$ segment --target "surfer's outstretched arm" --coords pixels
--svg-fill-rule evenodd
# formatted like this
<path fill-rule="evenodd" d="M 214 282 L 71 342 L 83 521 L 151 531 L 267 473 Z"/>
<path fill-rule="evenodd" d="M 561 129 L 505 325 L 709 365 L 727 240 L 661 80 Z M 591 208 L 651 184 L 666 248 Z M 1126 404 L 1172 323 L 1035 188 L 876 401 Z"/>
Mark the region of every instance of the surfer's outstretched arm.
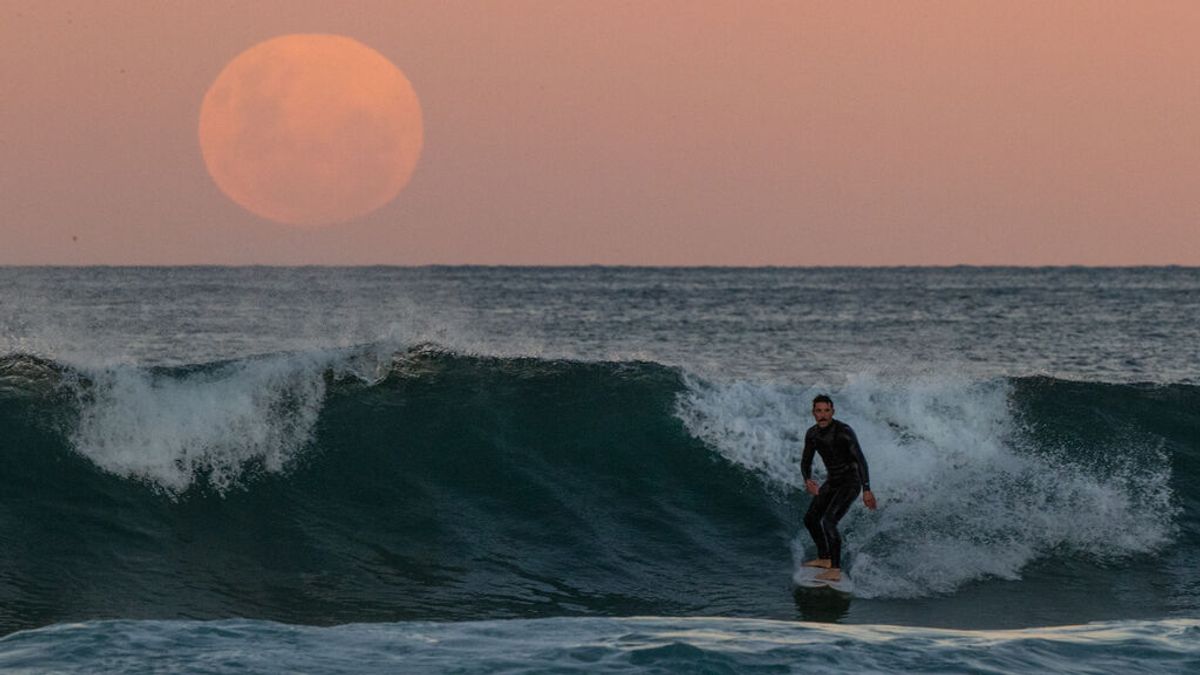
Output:
<path fill-rule="evenodd" d="M 876 509 L 876 500 L 870 487 L 869 476 L 869 469 L 855 432 L 847 425 L 842 426 L 847 438 L 849 451 L 856 466 L 857 474 L 863 490 L 862 496 L 864 505 L 871 510 Z"/>
<path fill-rule="evenodd" d="M 848 425 L 842 424 L 841 428 L 845 436 L 851 457 L 851 461 L 855 464 L 858 478 L 864 490 L 870 491 L 869 469 L 856 435 L 852 428 Z"/>
<path fill-rule="evenodd" d="M 801 470 L 803 479 L 807 481 L 811 479 L 812 466 L 815 450 L 815 446 L 812 441 L 811 433 L 806 434 L 801 461 Z"/>
<path fill-rule="evenodd" d="M 801 463 L 801 469 L 806 491 L 815 496 L 818 492 L 818 487 L 811 477 L 812 466 L 815 450 L 815 445 L 812 440 L 811 432 L 805 435 L 805 443 L 802 454 Z"/>

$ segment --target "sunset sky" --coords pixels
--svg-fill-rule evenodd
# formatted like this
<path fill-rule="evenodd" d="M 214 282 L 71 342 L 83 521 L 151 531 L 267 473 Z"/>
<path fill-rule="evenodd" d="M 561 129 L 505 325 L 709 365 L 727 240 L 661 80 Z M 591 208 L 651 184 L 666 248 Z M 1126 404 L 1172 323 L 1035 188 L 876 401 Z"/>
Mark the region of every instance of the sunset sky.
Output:
<path fill-rule="evenodd" d="M 63 264 L 976 265 L 1200 265 L 1200 2 L 762 2 L 367 1 L 193 2 L 0 0 L 0 264 Z M 373 48 L 402 70 L 420 101 L 424 145 L 408 185 L 384 207 L 347 222 L 315 228 L 273 222 L 244 209 L 224 194 L 207 171 L 197 135 L 205 92 L 232 59 L 262 41 L 293 33 L 342 34 Z"/>

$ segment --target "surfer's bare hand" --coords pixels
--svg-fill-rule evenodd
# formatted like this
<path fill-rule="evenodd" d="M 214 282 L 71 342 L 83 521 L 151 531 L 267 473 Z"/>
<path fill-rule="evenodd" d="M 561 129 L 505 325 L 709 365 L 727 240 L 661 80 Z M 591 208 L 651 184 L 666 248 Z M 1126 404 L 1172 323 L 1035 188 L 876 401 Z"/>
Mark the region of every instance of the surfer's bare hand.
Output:
<path fill-rule="evenodd" d="M 877 505 L 875 497 L 872 491 L 868 490 L 863 493 L 863 502 L 866 507 L 870 510 L 875 510 Z"/>
<path fill-rule="evenodd" d="M 809 479 L 805 481 L 805 488 L 808 493 L 815 496 L 819 494 L 819 485 L 815 480 Z"/>

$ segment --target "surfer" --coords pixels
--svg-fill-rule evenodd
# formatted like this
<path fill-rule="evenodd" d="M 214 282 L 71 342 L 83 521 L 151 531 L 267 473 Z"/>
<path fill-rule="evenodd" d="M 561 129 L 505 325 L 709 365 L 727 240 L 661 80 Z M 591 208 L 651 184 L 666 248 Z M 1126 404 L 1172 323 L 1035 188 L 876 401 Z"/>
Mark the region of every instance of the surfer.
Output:
<path fill-rule="evenodd" d="M 814 497 L 803 521 L 817 547 L 817 558 L 803 563 L 803 566 L 825 568 L 816 578 L 825 581 L 839 581 L 841 577 L 841 540 L 836 525 L 862 490 L 863 504 L 870 510 L 876 509 L 876 500 L 870 489 L 868 467 L 856 436 L 850 426 L 833 418 L 834 408 L 831 398 L 825 395 L 818 395 L 813 399 L 812 410 L 815 423 L 806 433 L 801 463 L 801 468 L 806 490 Z M 824 464 L 827 476 L 825 482 L 820 485 L 811 477 L 814 452 L 819 454 Z"/>

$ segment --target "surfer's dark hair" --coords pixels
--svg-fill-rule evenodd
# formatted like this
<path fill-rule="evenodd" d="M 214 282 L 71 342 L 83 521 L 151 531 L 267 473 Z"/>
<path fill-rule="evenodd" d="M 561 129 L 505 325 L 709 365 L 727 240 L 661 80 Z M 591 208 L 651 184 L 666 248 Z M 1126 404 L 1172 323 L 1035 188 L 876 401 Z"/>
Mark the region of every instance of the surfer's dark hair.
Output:
<path fill-rule="evenodd" d="M 826 403 L 830 405 L 830 407 L 834 407 L 833 401 L 829 396 L 824 394 L 820 394 L 815 397 L 812 402 L 813 408 L 819 403 Z"/>

